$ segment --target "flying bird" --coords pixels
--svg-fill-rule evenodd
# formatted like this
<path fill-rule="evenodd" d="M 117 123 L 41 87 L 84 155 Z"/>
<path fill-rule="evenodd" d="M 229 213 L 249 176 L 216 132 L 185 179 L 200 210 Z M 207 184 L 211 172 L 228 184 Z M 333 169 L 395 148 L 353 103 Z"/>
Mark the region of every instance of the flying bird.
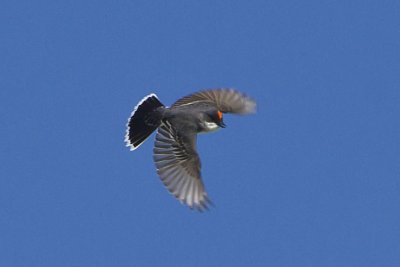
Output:
<path fill-rule="evenodd" d="M 207 209 L 211 202 L 208 197 L 201 176 L 201 163 L 196 147 L 197 133 L 210 132 L 226 127 L 223 118 L 223 113 L 244 114 L 254 113 L 256 109 L 256 102 L 245 94 L 233 89 L 219 89 L 203 90 L 184 97 L 178 100 L 170 107 L 165 107 L 154 93 L 145 97 L 137 104 L 128 120 L 125 138 L 126 145 L 132 150 L 136 149 L 157 129 L 153 152 L 153 159 L 159 176 L 166 187 L 180 202 L 200 211 Z"/>

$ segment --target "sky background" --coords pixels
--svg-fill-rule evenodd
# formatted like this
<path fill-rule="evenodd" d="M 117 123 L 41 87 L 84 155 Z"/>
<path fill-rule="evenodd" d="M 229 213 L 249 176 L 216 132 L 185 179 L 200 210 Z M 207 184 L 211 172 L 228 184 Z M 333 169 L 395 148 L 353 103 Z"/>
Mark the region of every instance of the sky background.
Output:
<path fill-rule="evenodd" d="M 0 266 L 400 266 L 400 1 L 217 1 L 205 0 L 147 1 L 2 1 L 0 12 Z M 227 128 L 213 134 L 201 135 L 198 144 L 203 167 L 202 172 L 207 190 L 216 207 L 205 213 L 195 212 L 180 204 L 167 191 L 157 177 L 152 158 L 153 136 L 136 151 L 131 152 L 124 145 L 125 123 L 135 105 L 147 94 L 155 92 L 164 104 L 170 105 L 177 99 L 202 88 L 234 87 L 250 95 L 258 101 L 258 114 L 244 117 L 225 115 Z"/>

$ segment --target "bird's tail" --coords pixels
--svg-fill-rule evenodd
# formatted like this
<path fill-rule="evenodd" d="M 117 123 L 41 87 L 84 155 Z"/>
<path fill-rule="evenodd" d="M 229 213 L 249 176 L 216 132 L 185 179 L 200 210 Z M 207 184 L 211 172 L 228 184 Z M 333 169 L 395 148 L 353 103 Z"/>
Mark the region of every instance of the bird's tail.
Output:
<path fill-rule="evenodd" d="M 155 94 L 150 94 L 142 99 L 136 106 L 128 120 L 125 138 L 126 145 L 132 150 L 134 150 L 142 144 L 149 136 L 154 131 L 160 126 L 163 113 L 164 106 L 159 100 Z"/>

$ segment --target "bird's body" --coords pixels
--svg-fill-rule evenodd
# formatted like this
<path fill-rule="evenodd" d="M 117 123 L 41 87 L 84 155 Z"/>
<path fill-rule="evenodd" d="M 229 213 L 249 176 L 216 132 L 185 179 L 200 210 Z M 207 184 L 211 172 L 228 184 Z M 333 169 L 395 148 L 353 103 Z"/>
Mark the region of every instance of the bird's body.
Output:
<path fill-rule="evenodd" d="M 173 195 L 191 208 L 202 210 L 206 208 L 209 202 L 200 174 L 201 163 L 196 148 L 197 133 L 214 131 L 225 127 L 222 113 L 229 113 L 247 114 L 255 111 L 256 105 L 252 99 L 233 89 L 215 89 L 198 92 L 180 99 L 168 108 L 163 105 L 154 93 L 147 96 L 137 105 L 128 120 L 125 141 L 132 151 L 142 144 L 152 132 L 158 128 L 153 153 L 153 158 L 157 168 L 157 172 L 164 184 Z"/>
<path fill-rule="evenodd" d="M 211 121 L 207 118 L 207 114 L 217 113 L 218 111 L 215 107 L 207 103 L 194 103 L 190 105 L 179 106 L 165 109 L 164 118 L 169 121 L 174 128 L 179 131 L 193 131 L 197 133 L 206 132 L 216 130 L 220 127 L 215 122 Z"/>

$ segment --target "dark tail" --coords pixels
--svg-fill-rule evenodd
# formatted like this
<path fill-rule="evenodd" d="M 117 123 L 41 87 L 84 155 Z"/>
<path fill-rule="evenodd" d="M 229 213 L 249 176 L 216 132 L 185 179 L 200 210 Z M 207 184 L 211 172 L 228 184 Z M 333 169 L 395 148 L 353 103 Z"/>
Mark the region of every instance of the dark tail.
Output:
<path fill-rule="evenodd" d="M 126 145 L 130 147 L 131 150 L 133 150 L 140 146 L 149 136 L 150 134 L 158 128 L 161 122 L 162 116 L 162 107 L 165 107 L 159 100 L 155 94 L 150 94 L 141 100 L 137 105 L 131 114 L 130 118 L 128 120 L 126 133 L 125 138 Z"/>

